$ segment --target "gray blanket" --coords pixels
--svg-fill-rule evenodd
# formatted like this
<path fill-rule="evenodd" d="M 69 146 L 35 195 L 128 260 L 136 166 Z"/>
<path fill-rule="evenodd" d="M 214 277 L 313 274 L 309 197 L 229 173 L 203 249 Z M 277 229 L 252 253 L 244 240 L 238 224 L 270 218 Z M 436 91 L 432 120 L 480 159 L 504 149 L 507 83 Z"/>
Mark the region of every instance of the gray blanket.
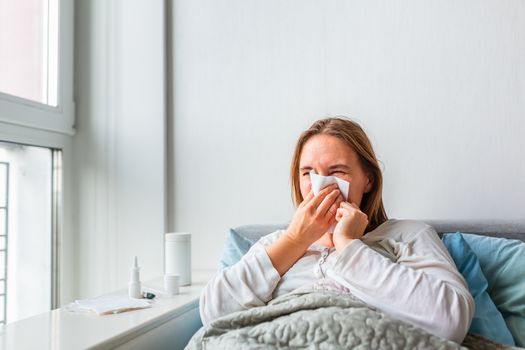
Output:
<path fill-rule="evenodd" d="M 375 310 L 349 294 L 338 294 L 331 292 L 308 291 L 308 292 L 286 294 L 269 302 L 266 306 L 258 307 L 229 314 L 214 321 L 207 327 L 201 328 L 191 339 L 186 349 L 268 349 L 299 348 L 322 349 L 517 349 L 492 342 L 482 337 L 468 334 L 462 345 L 443 339 L 404 322 L 390 317 L 379 311 Z"/>

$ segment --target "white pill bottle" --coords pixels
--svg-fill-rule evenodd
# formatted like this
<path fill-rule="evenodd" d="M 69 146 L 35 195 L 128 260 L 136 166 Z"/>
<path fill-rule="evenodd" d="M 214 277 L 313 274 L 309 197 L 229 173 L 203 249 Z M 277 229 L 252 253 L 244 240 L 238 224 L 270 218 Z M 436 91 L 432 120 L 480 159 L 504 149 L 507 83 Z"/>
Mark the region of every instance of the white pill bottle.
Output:
<path fill-rule="evenodd" d="M 165 275 L 180 275 L 180 285 L 183 286 L 191 285 L 191 234 L 187 232 L 171 232 L 165 234 Z"/>

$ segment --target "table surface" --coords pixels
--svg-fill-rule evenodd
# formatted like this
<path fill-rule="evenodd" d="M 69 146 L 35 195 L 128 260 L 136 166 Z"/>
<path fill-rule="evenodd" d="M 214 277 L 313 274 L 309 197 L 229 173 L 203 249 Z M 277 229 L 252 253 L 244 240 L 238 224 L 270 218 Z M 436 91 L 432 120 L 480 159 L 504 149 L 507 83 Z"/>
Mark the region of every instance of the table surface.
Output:
<path fill-rule="evenodd" d="M 111 348 L 121 344 L 197 306 L 200 294 L 207 281 L 211 278 L 215 271 L 208 270 L 192 271 L 192 285 L 180 287 L 180 294 L 170 297 L 159 294 L 153 301 L 151 308 L 131 311 L 115 314 L 99 316 L 94 313 L 82 312 L 73 312 L 64 307 L 8 324 L 0 328 L 0 349 L 62 349 Z M 143 282 L 143 286 L 146 291 L 151 288 L 162 290 L 163 281 L 161 277 L 151 281 Z M 109 294 L 118 294 L 127 295 L 127 290 L 123 289 Z"/>

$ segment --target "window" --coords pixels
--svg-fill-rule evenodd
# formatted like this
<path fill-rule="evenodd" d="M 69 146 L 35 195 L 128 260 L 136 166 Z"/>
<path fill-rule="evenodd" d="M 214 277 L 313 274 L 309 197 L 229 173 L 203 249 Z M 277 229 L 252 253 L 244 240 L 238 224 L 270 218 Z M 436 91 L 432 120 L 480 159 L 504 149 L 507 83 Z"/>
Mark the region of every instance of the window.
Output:
<path fill-rule="evenodd" d="M 73 0 L 0 0 L 0 122 L 73 135 L 74 131 L 73 73 Z"/>
<path fill-rule="evenodd" d="M 60 152 L 52 149 L 11 143 L 0 143 L 0 222 L 2 226 L 0 233 L 0 322 L 4 323 L 16 321 L 51 309 L 56 292 L 55 286 L 56 274 L 56 233 L 57 227 L 54 223 L 55 214 L 59 209 L 55 194 L 60 191 L 60 182 L 55 180 L 60 176 Z"/>
<path fill-rule="evenodd" d="M 68 215 L 72 208 L 71 181 L 71 137 L 74 133 L 73 74 L 73 10 L 74 0 L 0 0 L 0 323 L 11 322 L 59 307 L 64 302 L 70 302 L 74 292 L 74 238 L 72 234 L 72 215 Z"/>
<path fill-rule="evenodd" d="M 58 0 L 0 0 L 0 78 L 0 92 L 56 107 L 57 103 L 58 55 Z"/>
<path fill-rule="evenodd" d="M 3 161 L 2 162 L 0 157 L 0 324 L 6 324 L 6 301 L 7 287 L 6 283 L 7 267 L 7 234 L 8 202 L 9 172 L 9 162 Z"/>

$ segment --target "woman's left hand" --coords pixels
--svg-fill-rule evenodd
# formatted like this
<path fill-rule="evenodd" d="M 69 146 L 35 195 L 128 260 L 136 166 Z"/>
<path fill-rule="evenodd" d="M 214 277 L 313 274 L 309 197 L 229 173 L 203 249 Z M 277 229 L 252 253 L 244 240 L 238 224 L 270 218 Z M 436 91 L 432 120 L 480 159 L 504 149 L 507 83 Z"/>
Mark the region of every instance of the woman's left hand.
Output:
<path fill-rule="evenodd" d="M 334 230 L 332 239 L 336 250 L 340 252 L 354 239 L 359 239 L 363 236 L 368 223 L 368 218 L 366 214 L 362 212 L 358 206 L 354 203 L 342 202 L 336 213 L 336 221 L 338 222 Z"/>

